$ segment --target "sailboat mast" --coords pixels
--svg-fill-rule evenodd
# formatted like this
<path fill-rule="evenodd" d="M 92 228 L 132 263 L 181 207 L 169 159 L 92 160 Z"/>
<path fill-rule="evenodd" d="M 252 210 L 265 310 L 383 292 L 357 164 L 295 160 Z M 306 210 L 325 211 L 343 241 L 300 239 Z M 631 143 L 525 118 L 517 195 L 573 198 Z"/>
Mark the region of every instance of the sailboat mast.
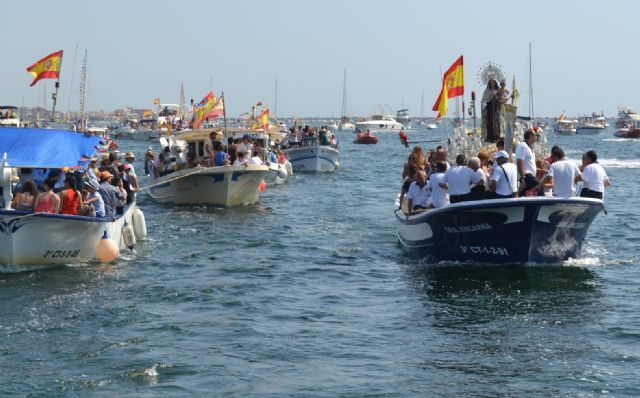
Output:
<path fill-rule="evenodd" d="M 72 75 L 70 87 L 69 92 L 67 108 L 67 114 L 71 113 L 70 112 L 70 105 L 73 87 L 75 75 L 75 70 L 77 58 L 77 54 L 78 46 L 76 43 L 74 54 L 74 58 L 72 70 Z"/>
<path fill-rule="evenodd" d="M 422 89 L 421 100 L 421 107 L 420 118 L 423 119 L 424 119 L 424 88 Z"/>
<path fill-rule="evenodd" d="M 534 112 L 533 108 L 534 104 L 533 97 L 532 70 L 532 58 L 531 43 L 529 43 L 529 116 L 532 121 L 534 117 Z"/>
<path fill-rule="evenodd" d="M 342 101 L 341 116 L 341 120 L 345 118 L 347 113 L 346 108 L 347 97 L 346 88 L 346 83 L 347 75 L 346 66 L 344 69 L 343 86 Z"/>
<path fill-rule="evenodd" d="M 278 96 L 278 79 L 275 79 L 275 91 L 274 110 L 274 118 L 278 117 L 277 116 L 277 112 Z"/>
<path fill-rule="evenodd" d="M 87 61 L 87 51 L 85 48 L 85 54 L 81 71 L 80 94 L 80 130 L 85 130 L 85 101 L 86 83 Z"/>

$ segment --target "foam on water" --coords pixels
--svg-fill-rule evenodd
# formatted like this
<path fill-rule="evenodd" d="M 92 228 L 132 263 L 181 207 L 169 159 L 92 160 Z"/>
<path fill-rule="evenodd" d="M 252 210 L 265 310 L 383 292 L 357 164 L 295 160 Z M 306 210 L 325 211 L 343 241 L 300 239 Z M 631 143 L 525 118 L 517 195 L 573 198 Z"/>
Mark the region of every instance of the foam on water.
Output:
<path fill-rule="evenodd" d="M 600 163 L 603 167 L 614 168 L 622 168 L 633 169 L 640 168 L 640 159 L 630 159 L 608 158 L 598 159 L 598 163 Z"/>

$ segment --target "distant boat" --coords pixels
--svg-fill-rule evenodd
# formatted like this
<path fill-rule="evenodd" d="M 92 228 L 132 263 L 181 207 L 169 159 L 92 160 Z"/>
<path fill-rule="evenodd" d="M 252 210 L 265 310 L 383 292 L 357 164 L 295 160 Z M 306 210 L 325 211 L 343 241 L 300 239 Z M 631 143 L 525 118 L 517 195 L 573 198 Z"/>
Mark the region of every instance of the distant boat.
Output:
<path fill-rule="evenodd" d="M 342 102 L 341 113 L 341 117 L 340 122 L 337 127 L 337 130 L 342 131 L 351 131 L 355 130 L 355 126 L 351 123 L 349 118 L 347 115 L 347 102 L 346 79 L 347 75 L 346 72 L 346 68 L 344 69 L 343 90 Z"/>
<path fill-rule="evenodd" d="M 379 138 L 369 133 L 364 133 L 366 134 L 359 133 L 355 141 L 353 142 L 356 144 L 376 144 L 379 142 Z"/>
<path fill-rule="evenodd" d="M 428 129 L 432 130 L 437 129 L 437 124 L 435 123 L 429 123 L 424 126 Z"/>
<path fill-rule="evenodd" d="M 411 126 L 411 118 L 408 109 L 404 108 L 406 109 L 401 109 L 396 111 L 396 113 L 395 120 L 399 123 L 408 128 Z"/>
<path fill-rule="evenodd" d="M 0 127 L 21 127 L 21 123 L 20 118 L 18 112 L 18 108 L 14 106 L 0 106 Z"/>
<path fill-rule="evenodd" d="M 561 135 L 571 135 L 576 134 L 576 130 L 575 125 L 573 120 L 564 119 L 560 119 L 556 121 L 555 132 L 556 134 Z"/>
<path fill-rule="evenodd" d="M 396 121 L 394 117 L 390 115 L 379 114 L 375 114 L 370 117 L 370 119 L 364 121 L 360 121 L 356 123 L 356 129 L 364 131 L 369 130 L 372 132 L 383 132 L 404 130 L 406 126 Z"/>

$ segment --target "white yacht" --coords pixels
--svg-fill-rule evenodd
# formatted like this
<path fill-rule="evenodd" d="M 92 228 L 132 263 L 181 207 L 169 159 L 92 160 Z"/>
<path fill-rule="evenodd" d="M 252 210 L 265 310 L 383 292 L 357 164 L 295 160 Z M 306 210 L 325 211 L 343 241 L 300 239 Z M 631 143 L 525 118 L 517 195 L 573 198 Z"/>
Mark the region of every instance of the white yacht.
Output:
<path fill-rule="evenodd" d="M 556 123 L 555 130 L 556 134 L 561 135 L 571 135 L 576 134 L 576 129 L 575 124 L 573 120 L 563 119 L 561 120 L 557 120 Z"/>
<path fill-rule="evenodd" d="M 13 106 L 0 106 L 0 127 L 21 127 L 21 125 L 17 107 Z"/>
<path fill-rule="evenodd" d="M 396 121 L 394 117 L 390 115 L 378 114 L 372 116 L 369 120 L 361 121 L 356 123 L 356 129 L 364 131 L 368 130 L 372 132 L 376 132 L 397 131 L 406 129 L 404 125 Z"/>

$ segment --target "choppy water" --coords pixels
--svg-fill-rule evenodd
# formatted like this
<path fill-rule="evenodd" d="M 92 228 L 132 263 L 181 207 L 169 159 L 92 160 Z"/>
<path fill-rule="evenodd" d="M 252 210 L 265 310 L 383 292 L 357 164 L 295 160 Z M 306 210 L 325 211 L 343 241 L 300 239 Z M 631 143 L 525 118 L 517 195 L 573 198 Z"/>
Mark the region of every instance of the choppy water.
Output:
<path fill-rule="evenodd" d="M 424 397 L 560 397 L 640 396 L 640 331 L 639 212 L 637 208 L 640 141 L 618 140 L 607 132 L 594 136 L 548 137 L 576 160 L 587 149 L 596 149 L 613 182 L 606 196 L 608 215 L 601 214 L 592 225 L 582 258 L 560 266 L 512 267 L 429 267 L 405 256 L 396 241 L 392 208 L 400 183 L 401 166 L 409 150 L 400 145 L 395 134 L 383 135 L 378 146 L 351 145 L 353 134 L 341 134 L 341 170 L 332 174 L 296 176 L 288 185 L 266 190 L 258 205 L 232 209 L 160 206 L 141 196 L 151 237 L 133 253 L 106 267 L 94 264 L 14 274 L 0 273 L 0 396 L 83 396 Z M 441 138 L 444 132 L 412 132 L 411 140 Z M 141 156 L 147 144 L 125 142 Z"/>

